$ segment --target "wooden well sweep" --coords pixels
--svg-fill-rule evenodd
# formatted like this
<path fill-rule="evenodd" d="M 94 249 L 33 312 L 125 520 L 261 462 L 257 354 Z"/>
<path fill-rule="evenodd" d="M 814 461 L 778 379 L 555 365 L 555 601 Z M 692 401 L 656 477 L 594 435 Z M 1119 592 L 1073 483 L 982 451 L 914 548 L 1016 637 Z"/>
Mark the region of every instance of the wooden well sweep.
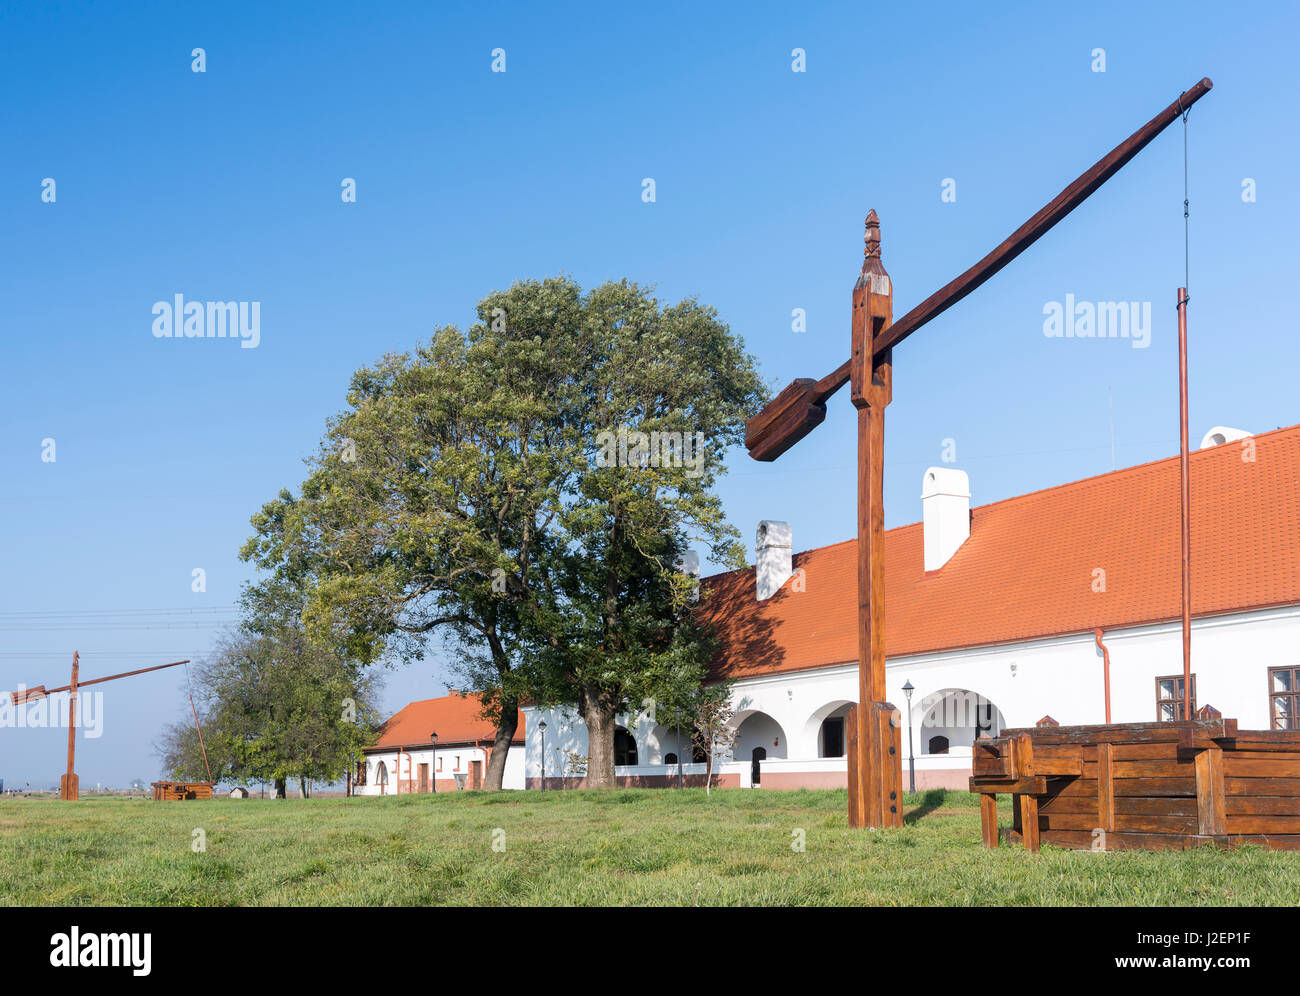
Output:
<path fill-rule="evenodd" d="M 981 795 L 982 840 L 989 847 L 999 846 L 996 793 L 1012 793 L 1014 825 L 1000 834 L 1036 852 L 1041 841 L 1068 848 L 1100 850 L 1141 849 L 1182 849 L 1208 843 L 1230 846 L 1253 844 L 1274 848 L 1300 849 L 1300 731 L 1237 731 L 1237 720 L 1217 718 L 1158 723 L 1009 729 L 997 737 L 974 742 L 970 790 Z"/>

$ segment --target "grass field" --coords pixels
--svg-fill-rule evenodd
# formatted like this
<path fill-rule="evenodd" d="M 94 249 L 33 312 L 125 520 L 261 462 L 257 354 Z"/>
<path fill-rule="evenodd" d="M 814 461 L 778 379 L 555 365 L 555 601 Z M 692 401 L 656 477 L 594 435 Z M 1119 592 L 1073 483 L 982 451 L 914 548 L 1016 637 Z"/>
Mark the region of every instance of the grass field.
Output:
<path fill-rule="evenodd" d="M 171 803 L 109 798 L 73 803 L 32 799 L 0 800 L 0 902 L 9 905 L 628 905 L 974 905 L 1300 905 L 1300 854 L 1258 849 L 1106 854 L 1045 848 L 1035 857 L 1014 846 L 988 852 L 980 844 L 977 798 L 968 794 L 935 792 L 907 797 L 906 826 L 899 831 L 848 831 L 845 791 L 774 791 L 688 790 L 467 793 L 360 799 L 259 800 Z M 206 851 L 194 851 L 195 829 L 205 832 Z M 791 848 L 802 829 L 807 850 Z M 1009 823 L 1009 800 L 1003 800 L 1002 824 Z"/>

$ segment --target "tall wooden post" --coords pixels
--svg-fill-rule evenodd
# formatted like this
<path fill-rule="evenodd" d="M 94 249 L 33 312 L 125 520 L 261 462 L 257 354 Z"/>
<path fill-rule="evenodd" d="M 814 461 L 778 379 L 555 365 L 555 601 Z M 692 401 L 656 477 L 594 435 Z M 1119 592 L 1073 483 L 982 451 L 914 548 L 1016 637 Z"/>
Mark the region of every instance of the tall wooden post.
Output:
<path fill-rule="evenodd" d="M 892 322 L 892 284 L 881 260 L 879 220 L 873 209 L 866 218 L 864 262 L 853 292 L 851 382 L 852 400 L 858 411 L 858 584 L 859 706 L 854 712 L 857 730 L 855 755 L 850 759 L 850 776 L 857 783 L 850 789 L 850 826 L 880 827 L 901 825 L 901 756 L 897 750 L 892 706 L 885 704 L 883 458 L 885 409 L 892 397 L 892 351 L 886 350 L 879 359 L 874 359 L 874 341 Z"/>
<path fill-rule="evenodd" d="M 62 776 L 60 786 L 60 799 L 74 801 L 79 799 L 79 780 L 74 771 L 75 756 L 76 709 L 77 703 L 79 671 L 79 652 L 74 652 L 69 690 L 68 737 L 67 768 L 66 774 Z"/>

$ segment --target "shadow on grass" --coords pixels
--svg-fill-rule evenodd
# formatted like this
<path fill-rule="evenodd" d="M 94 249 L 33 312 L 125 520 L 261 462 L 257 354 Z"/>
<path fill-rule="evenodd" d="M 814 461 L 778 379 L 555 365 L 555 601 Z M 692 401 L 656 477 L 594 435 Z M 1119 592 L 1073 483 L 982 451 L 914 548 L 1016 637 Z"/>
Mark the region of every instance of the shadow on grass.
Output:
<path fill-rule="evenodd" d="M 922 794 L 918 807 L 904 815 L 904 824 L 909 825 L 917 823 L 935 810 L 943 806 L 947 798 L 947 790 L 940 788 L 926 791 Z"/>

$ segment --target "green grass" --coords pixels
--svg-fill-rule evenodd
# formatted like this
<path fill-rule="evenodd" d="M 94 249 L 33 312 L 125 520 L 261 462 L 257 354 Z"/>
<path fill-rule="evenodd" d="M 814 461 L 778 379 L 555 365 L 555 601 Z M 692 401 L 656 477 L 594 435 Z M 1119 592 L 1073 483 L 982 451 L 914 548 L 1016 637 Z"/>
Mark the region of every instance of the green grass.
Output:
<path fill-rule="evenodd" d="M 1045 848 L 1035 857 L 1017 846 L 988 851 L 980 843 L 977 798 L 961 791 L 908 796 L 905 828 L 881 832 L 848 830 L 845 791 L 716 790 L 708 799 L 700 789 L 560 792 L 465 793 L 360 799 L 262 800 L 161 803 L 136 799 L 98 798 L 77 803 L 21 798 L 0 801 L 0 903 L 11 905 L 791 905 L 1300 905 L 1300 852 L 1275 852 L 1253 847 L 1230 851 L 1090 853 Z M 196 827 L 206 833 L 206 851 L 196 854 L 190 847 Z M 806 851 L 791 849 L 796 829 L 805 833 Z M 492 849 L 497 828 L 504 832 L 504 852 Z M 1009 823 L 1009 807 L 1003 799 L 1002 824 Z"/>

